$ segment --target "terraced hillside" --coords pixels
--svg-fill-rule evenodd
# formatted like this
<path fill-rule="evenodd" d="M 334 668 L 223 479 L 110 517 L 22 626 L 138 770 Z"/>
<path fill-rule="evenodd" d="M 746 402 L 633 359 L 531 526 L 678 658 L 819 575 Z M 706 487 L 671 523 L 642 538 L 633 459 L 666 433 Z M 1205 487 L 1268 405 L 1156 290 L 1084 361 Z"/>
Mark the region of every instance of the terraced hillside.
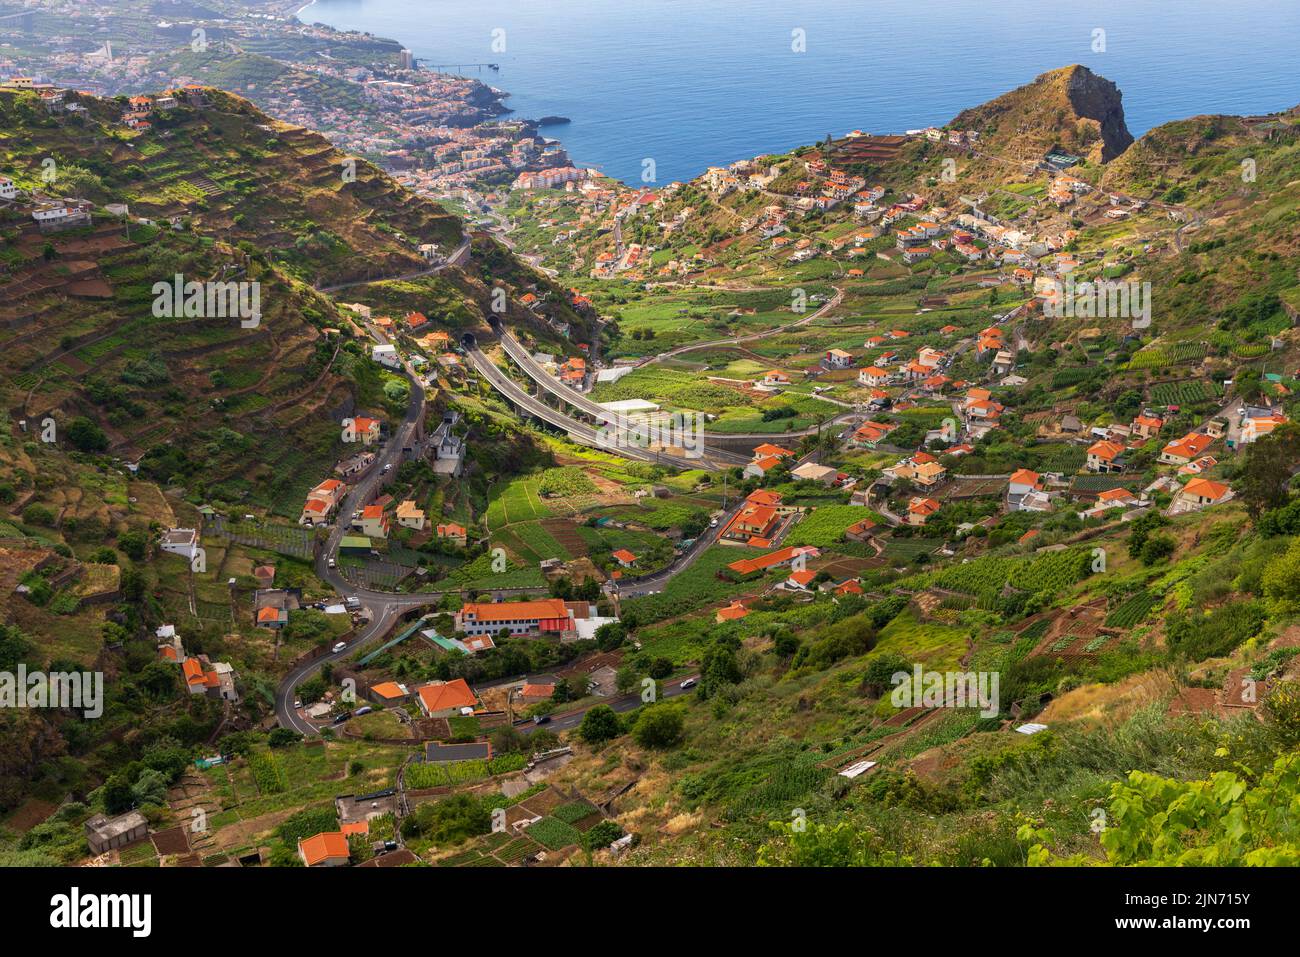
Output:
<path fill-rule="evenodd" d="M 349 323 L 310 282 L 346 282 L 377 275 L 401 275 L 428 269 L 418 243 L 456 244 L 459 223 L 435 205 L 412 196 L 371 166 L 358 162 L 355 182 L 342 182 L 339 155 L 314 133 L 276 125 L 240 98 L 205 90 L 199 106 L 180 106 L 140 133 L 120 125 L 121 106 L 114 102 L 82 96 L 83 116 L 48 115 L 31 94 L 0 93 L 0 166 L 26 190 L 80 197 L 96 205 L 88 226 L 44 234 L 26 211 L 0 211 L 0 393 L 14 418 L 65 423 L 84 417 L 101 429 L 105 446 L 161 481 L 193 481 L 202 466 L 202 485 L 233 499 L 295 497 L 309 472 L 299 467 L 307 460 L 328 460 L 336 453 L 337 419 L 360 406 L 385 411 L 380 378 Z M 188 279 L 259 282 L 262 320 L 252 329 L 231 318 L 157 318 L 153 285 L 179 275 Z M 40 179 L 46 157 L 54 160 L 55 182 Z M 102 207 L 126 204 L 130 222 Z M 442 297 L 450 304 L 459 297 L 452 287 Z"/>

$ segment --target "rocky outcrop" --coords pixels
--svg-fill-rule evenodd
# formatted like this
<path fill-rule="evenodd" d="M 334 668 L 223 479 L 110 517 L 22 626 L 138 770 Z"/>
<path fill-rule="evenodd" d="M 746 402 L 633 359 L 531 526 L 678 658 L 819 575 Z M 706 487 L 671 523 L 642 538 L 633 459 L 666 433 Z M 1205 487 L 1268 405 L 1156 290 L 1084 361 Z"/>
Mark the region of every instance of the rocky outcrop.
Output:
<path fill-rule="evenodd" d="M 1114 83 L 1079 64 L 1041 74 L 1032 82 L 980 106 L 964 111 L 951 121 L 951 128 L 977 130 L 986 144 L 1004 154 L 1030 159 L 1055 149 L 1084 157 L 1093 162 L 1108 162 L 1123 153 L 1134 140 L 1125 123 L 1121 93 Z"/>

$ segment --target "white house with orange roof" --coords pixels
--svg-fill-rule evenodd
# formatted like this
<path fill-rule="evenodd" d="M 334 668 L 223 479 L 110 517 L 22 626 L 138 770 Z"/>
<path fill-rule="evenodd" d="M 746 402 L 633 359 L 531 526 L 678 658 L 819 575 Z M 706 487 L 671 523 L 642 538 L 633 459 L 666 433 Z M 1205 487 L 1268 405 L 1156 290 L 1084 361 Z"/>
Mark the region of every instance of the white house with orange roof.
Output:
<path fill-rule="evenodd" d="M 364 535 L 370 538 L 387 538 L 390 530 L 390 522 L 382 505 L 373 504 L 365 506 L 362 510 L 360 518 L 354 522 L 354 526 Z"/>
<path fill-rule="evenodd" d="M 1200 456 L 1213 442 L 1212 437 L 1201 433 L 1191 433 L 1168 444 L 1161 451 L 1159 458 L 1160 463 L 1183 466 Z"/>
<path fill-rule="evenodd" d="M 380 439 L 382 423 L 380 419 L 363 416 L 357 416 L 352 419 L 350 426 L 347 430 L 347 435 L 351 436 L 350 441 L 359 441 L 364 445 L 369 446 Z"/>
<path fill-rule="evenodd" d="M 395 516 L 398 526 L 419 530 L 424 528 L 426 520 L 425 512 L 417 506 L 413 500 L 406 500 L 399 503 L 395 511 Z"/>
<path fill-rule="evenodd" d="M 467 531 L 465 527 L 455 523 L 447 523 L 437 525 L 435 531 L 436 537 L 440 539 L 449 540 L 462 547 L 467 544 Z"/>
<path fill-rule="evenodd" d="M 857 379 L 859 385 L 876 388 L 886 385 L 890 378 L 890 373 L 885 369 L 875 364 L 862 368 L 859 372 Z"/>
<path fill-rule="evenodd" d="M 930 517 L 940 509 L 940 503 L 934 499 L 923 497 L 914 497 L 909 502 L 908 506 L 907 523 L 913 526 L 924 526 Z"/>
<path fill-rule="evenodd" d="M 1142 414 L 1134 418 L 1130 424 L 1130 435 L 1144 441 L 1157 436 L 1164 424 L 1163 419 L 1155 415 Z"/>
<path fill-rule="evenodd" d="M 1287 423 L 1288 419 L 1281 412 L 1275 412 L 1270 415 L 1242 417 L 1238 445 L 1248 445 L 1271 433 L 1278 427 Z"/>
<path fill-rule="evenodd" d="M 828 369 L 847 369 L 853 364 L 853 357 L 851 353 L 837 348 L 831 348 L 825 353 L 822 359 L 822 365 Z"/>
<path fill-rule="evenodd" d="M 1209 506 L 1221 504 L 1228 501 L 1234 496 L 1229 486 L 1200 477 L 1191 479 L 1175 496 L 1168 510 L 1171 515 L 1197 511 Z"/>
<path fill-rule="evenodd" d="M 1124 465 L 1121 459 L 1125 450 L 1124 446 L 1119 443 L 1107 440 L 1101 440 L 1092 444 L 1087 450 L 1085 467 L 1088 471 L 1098 473 L 1118 472 L 1123 470 Z"/>
<path fill-rule="evenodd" d="M 901 460 L 895 465 L 881 470 L 885 473 L 900 479 L 906 479 L 928 488 L 938 484 L 946 476 L 946 470 L 933 455 L 925 452 L 919 452 Z"/>
<path fill-rule="evenodd" d="M 336 479 L 327 479 L 319 484 L 308 493 L 299 521 L 300 525 L 318 525 L 327 524 L 347 488 L 346 484 Z"/>

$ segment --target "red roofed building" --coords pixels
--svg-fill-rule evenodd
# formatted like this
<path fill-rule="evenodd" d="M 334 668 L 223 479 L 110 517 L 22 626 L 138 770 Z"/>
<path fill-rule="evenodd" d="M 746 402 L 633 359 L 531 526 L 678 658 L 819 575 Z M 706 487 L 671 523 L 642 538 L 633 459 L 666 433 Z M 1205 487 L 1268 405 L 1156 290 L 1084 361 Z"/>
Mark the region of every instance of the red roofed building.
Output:
<path fill-rule="evenodd" d="M 348 863 L 350 853 L 347 839 L 341 831 L 332 831 L 317 834 L 298 842 L 298 853 L 306 867 L 328 867 L 343 866 Z"/>
<path fill-rule="evenodd" d="M 907 520 L 909 525 L 920 526 L 925 525 L 931 515 L 938 511 L 941 503 L 931 498 L 915 497 L 909 503 Z"/>
<path fill-rule="evenodd" d="M 742 578 L 790 563 L 797 557 L 801 555 L 817 556 L 821 553 L 817 548 L 809 546 L 783 548 L 765 555 L 747 559 L 742 559 L 731 563 L 727 566 L 730 572 Z"/>
<path fill-rule="evenodd" d="M 1123 464 L 1120 460 L 1125 448 L 1121 444 L 1102 439 L 1090 446 L 1087 451 L 1086 466 L 1088 471 L 1102 473 L 1123 471 Z"/>
<path fill-rule="evenodd" d="M 770 539 L 779 522 L 781 496 L 777 493 L 766 490 L 756 490 L 748 496 L 744 505 L 722 532 L 719 538 L 734 541 L 745 542 L 754 537 Z"/>
<path fill-rule="evenodd" d="M 417 689 L 417 698 L 422 712 L 428 717 L 445 717 L 459 713 L 462 708 L 475 708 L 478 700 L 463 677 L 452 681 L 426 685 Z"/>
<path fill-rule="evenodd" d="M 1159 461 L 1166 464 L 1185 465 L 1202 454 L 1213 442 L 1212 437 L 1199 433 L 1190 433 L 1182 438 L 1170 443 L 1164 447 L 1159 456 Z"/>
<path fill-rule="evenodd" d="M 572 614 L 561 598 L 530 601 L 498 602 L 467 602 L 455 615 L 456 630 L 471 635 L 487 634 L 494 635 L 505 629 L 516 636 L 543 631 L 568 631 L 574 628 Z"/>
<path fill-rule="evenodd" d="M 806 590 L 816 576 L 816 573 L 810 570 L 794 571 L 783 584 L 786 588 L 798 590 Z"/>
<path fill-rule="evenodd" d="M 728 621 L 740 620 L 748 615 L 749 611 L 743 604 L 738 601 L 733 601 L 728 607 L 718 609 L 715 615 L 715 623 L 721 624 Z"/>

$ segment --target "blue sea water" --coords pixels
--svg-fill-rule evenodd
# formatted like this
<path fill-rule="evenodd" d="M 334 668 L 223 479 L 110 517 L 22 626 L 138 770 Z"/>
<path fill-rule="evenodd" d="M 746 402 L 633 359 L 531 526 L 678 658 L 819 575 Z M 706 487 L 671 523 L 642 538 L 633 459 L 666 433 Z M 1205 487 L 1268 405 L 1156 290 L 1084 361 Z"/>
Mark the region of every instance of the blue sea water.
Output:
<path fill-rule="evenodd" d="M 564 143 L 573 159 L 629 182 L 640 181 L 646 158 L 653 159 L 658 183 L 693 177 L 708 167 L 858 129 L 881 134 L 939 124 L 1050 69 L 1078 62 L 1119 84 L 1128 124 L 1135 136 L 1168 120 L 1204 113 L 1261 113 L 1300 104 L 1295 54 L 1300 36 L 1300 0 L 856 0 L 316 0 L 299 18 L 396 39 L 430 64 L 496 62 L 500 71 L 465 72 L 509 93 L 508 105 L 522 117 L 567 116 L 573 122 L 544 130 Z"/>

